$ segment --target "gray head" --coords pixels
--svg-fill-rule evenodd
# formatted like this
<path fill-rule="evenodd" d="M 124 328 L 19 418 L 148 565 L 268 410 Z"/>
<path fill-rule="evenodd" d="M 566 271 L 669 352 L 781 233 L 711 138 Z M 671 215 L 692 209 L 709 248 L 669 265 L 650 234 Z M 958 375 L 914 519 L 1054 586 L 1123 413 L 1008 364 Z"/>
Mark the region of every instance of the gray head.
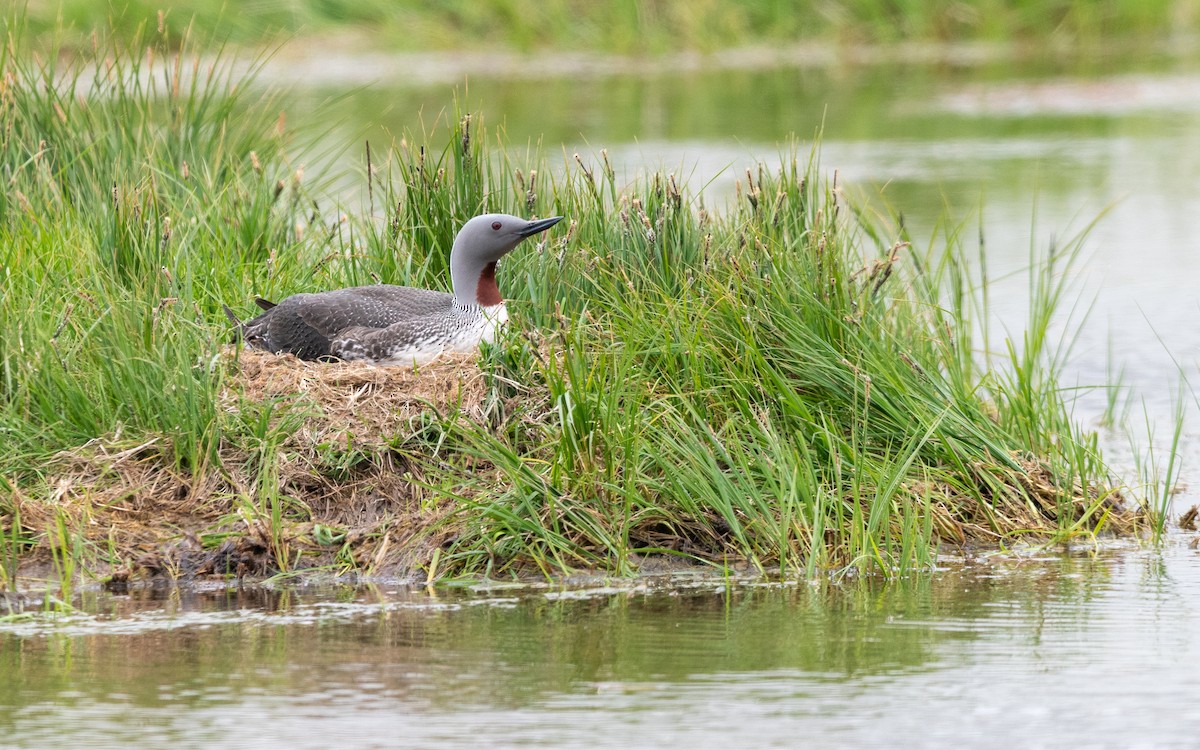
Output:
<path fill-rule="evenodd" d="M 532 221 L 508 214 L 484 214 L 472 218 L 464 225 L 455 238 L 450 257 L 451 279 L 455 297 L 461 303 L 488 305 L 497 304 L 501 301 L 494 279 L 495 263 L 512 250 L 523 240 L 546 230 L 560 221 L 564 217 L 558 216 Z"/>

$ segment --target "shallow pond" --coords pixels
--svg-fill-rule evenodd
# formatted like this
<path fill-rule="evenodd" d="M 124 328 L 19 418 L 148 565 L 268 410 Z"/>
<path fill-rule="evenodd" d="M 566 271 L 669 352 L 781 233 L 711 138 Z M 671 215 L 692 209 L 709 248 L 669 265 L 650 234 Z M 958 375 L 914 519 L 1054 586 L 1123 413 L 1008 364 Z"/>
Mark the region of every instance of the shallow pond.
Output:
<path fill-rule="evenodd" d="M 699 578 L 517 589 L 140 589 L 124 596 L 85 591 L 78 615 L 19 617 L 0 622 L 0 745 L 7 747 L 649 747 L 850 747 L 1197 747 L 1200 739 L 1200 556 L 1181 534 L 1160 551 L 1134 548 L 975 562 L 907 580 L 736 586 Z M 1121 368 L 1135 393 L 1134 421 L 1170 422 L 1180 371 L 1195 376 L 1200 298 L 1200 67 L 1162 59 L 1099 66 L 1080 73 L 1030 66 L 738 67 L 589 72 L 571 78 L 549 70 L 503 79 L 472 74 L 465 102 L 516 144 L 540 139 L 553 151 L 608 152 L 627 177 L 656 166 L 677 171 L 716 205 L 731 197 L 735 178 L 758 159 L 771 165 L 795 133 L 804 152 L 822 126 L 821 164 L 868 206 L 899 209 L 917 237 L 929 236 L 945 211 L 966 222 L 968 242 L 985 233 L 995 333 L 1024 325 L 1030 250 L 1083 229 L 1108 206 L 1089 238 L 1077 289 L 1093 313 L 1079 333 L 1066 384 L 1100 384 Z M 328 82 L 283 58 L 271 74 L 309 85 L 294 101 L 299 114 L 336 93 L 347 133 L 367 132 L 376 144 L 453 106 L 452 83 L 369 80 L 380 68 L 328 65 L 346 78 Z M 1106 401 L 1102 391 L 1084 391 L 1076 413 L 1084 424 L 1096 425 Z M 1130 467 L 1137 452 L 1117 431 L 1104 438 L 1117 464 Z M 1195 475 L 1191 427 L 1184 440 L 1184 480 Z M 1198 500 L 1190 489 L 1176 499 L 1182 509 Z"/>
<path fill-rule="evenodd" d="M 543 588 L 439 589 L 138 590 L 126 595 L 87 594 L 82 615 L 0 622 L 0 728 L 5 748 L 378 747 L 1122 747 L 1196 747 L 1200 725 L 1200 554 L 1179 544 L 1161 551 L 1114 551 L 975 561 L 909 580 L 726 586 L 721 580 L 687 577 L 610 585 L 600 582 Z"/>

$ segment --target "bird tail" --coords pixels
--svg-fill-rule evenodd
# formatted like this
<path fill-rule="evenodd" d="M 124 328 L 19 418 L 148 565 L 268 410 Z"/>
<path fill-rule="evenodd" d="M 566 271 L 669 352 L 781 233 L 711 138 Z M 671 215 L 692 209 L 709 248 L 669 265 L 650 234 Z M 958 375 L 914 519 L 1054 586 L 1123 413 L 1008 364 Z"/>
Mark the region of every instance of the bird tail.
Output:
<path fill-rule="evenodd" d="M 222 305 L 226 316 L 230 322 L 234 327 L 235 331 L 233 337 L 230 342 L 232 344 L 237 344 L 244 340 L 246 327 L 244 323 L 240 320 L 234 311 L 227 305 Z"/>

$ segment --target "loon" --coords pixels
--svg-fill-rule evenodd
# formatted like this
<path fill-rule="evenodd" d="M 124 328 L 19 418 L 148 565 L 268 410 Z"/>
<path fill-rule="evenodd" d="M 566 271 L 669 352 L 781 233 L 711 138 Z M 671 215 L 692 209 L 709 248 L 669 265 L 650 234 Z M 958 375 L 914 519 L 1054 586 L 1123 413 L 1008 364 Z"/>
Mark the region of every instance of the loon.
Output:
<path fill-rule="evenodd" d="M 494 213 L 477 216 L 467 221 L 455 238 L 450 255 L 450 271 L 453 294 L 426 289 L 387 285 L 360 286 L 318 293 L 293 295 L 276 304 L 260 298 L 254 301 L 264 312 L 243 324 L 227 306 L 224 311 L 238 327 L 247 346 L 276 353 L 291 353 L 305 360 L 338 359 L 384 365 L 421 365 L 443 353 L 473 351 L 481 341 L 491 342 L 508 317 L 495 279 L 496 262 L 527 238 L 545 231 L 564 218 L 560 216 L 531 221 L 507 214 Z"/>

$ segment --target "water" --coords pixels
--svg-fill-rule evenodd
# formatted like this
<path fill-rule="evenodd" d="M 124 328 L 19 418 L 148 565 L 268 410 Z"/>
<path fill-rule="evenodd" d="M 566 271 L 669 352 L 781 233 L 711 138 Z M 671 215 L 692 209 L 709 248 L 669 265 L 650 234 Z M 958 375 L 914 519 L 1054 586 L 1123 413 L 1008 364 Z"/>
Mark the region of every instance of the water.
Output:
<path fill-rule="evenodd" d="M 1132 548 L 975 561 L 909 580 L 736 586 L 701 578 L 517 589 L 444 590 L 315 588 L 290 590 L 146 589 L 119 596 L 87 590 L 76 615 L 0 621 L 0 747 L 588 747 L 1197 747 L 1200 734 L 1200 553 L 1187 546 L 1193 535 L 1176 533 L 1161 551 Z M 513 145 L 541 139 L 551 151 L 608 152 L 626 178 L 660 166 L 684 175 L 712 206 L 729 199 L 736 178 L 758 159 L 772 164 L 794 134 L 805 151 L 822 128 L 821 165 L 873 211 L 895 206 L 918 237 L 928 236 L 946 211 L 986 237 L 995 329 L 1019 331 L 1026 315 L 1029 250 L 1083 229 L 1100 213 L 1075 287 L 1085 306 L 1097 300 L 1067 369 L 1068 384 L 1098 384 L 1121 368 L 1135 393 L 1135 421 L 1169 424 L 1180 373 L 1194 378 L 1200 334 L 1195 324 L 1200 273 L 1200 66 L 1150 58 L 1066 71 L 1049 66 L 718 67 L 557 75 L 555 70 L 503 79 L 473 73 L 464 99 L 492 125 L 503 124 Z M 348 143 L 365 131 L 376 145 L 452 107 L 453 87 L 426 73 L 409 86 L 398 76 L 374 85 L 332 60 L 327 66 L 363 88 L 312 80 L 293 105 L 298 116 L 336 93 Z M 1081 423 L 1096 425 L 1105 399 L 1088 390 L 1075 411 Z M 1122 432 L 1105 432 L 1104 441 L 1119 465 L 1134 460 Z M 1192 427 L 1185 436 L 1185 482 L 1195 475 Z M 1176 500 L 1182 509 L 1200 499 L 1187 489 Z M 285 62 L 274 75 L 308 75 Z"/>
<path fill-rule="evenodd" d="M 795 747 L 800 737 L 808 747 L 1195 747 L 1200 724 L 1200 555 L 1180 544 L 1159 552 L 1128 550 L 977 561 L 909 580 L 725 587 L 723 581 L 691 577 L 624 584 L 434 592 L 402 588 L 281 590 L 140 590 L 127 595 L 88 594 L 85 615 L 0 624 L 0 727 L 5 747 L 471 747 Z"/>

